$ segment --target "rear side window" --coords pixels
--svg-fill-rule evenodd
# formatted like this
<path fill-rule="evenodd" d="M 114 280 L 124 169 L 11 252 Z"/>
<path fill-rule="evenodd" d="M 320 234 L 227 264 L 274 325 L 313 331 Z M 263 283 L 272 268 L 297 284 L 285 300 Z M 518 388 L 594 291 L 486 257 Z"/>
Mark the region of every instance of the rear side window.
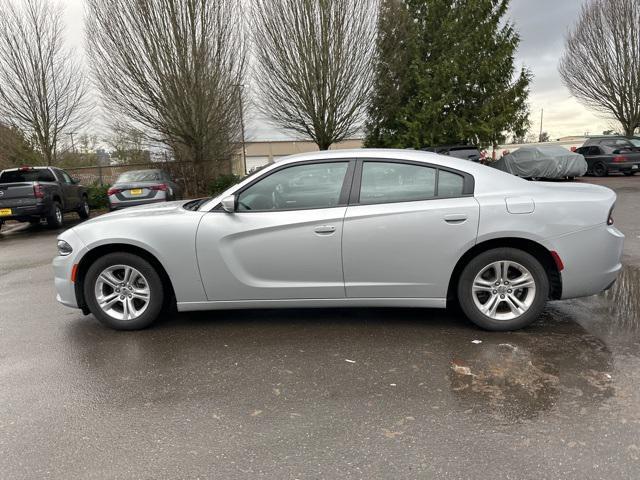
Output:
<path fill-rule="evenodd" d="M 454 197 L 463 195 L 464 187 L 464 178 L 460 175 L 443 170 L 440 169 L 438 179 L 438 197 Z"/>
<path fill-rule="evenodd" d="M 46 182 L 55 182 L 56 180 L 51 171 L 47 169 L 31 169 L 27 170 L 4 171 L 0 175 L 0 183 L 37 182 L 35 181 Z"/>
<path fill-rule="evenodd" d="M 368 204 L 418 201 L 441 197 L 455 197 L 464 195 L 465 180 L 462 175 L 431 167 L 410 164 L 377 162 L 363 162 L 359 204 Z"/>
<path fill-rule="evenodd" d="M 367 204 L 416 201 L 429 199 L 435 197 L 436 177 L 436 168 L 397 163 L 365 162 L 363 166 L 360 195 L 360 204 Z"/>

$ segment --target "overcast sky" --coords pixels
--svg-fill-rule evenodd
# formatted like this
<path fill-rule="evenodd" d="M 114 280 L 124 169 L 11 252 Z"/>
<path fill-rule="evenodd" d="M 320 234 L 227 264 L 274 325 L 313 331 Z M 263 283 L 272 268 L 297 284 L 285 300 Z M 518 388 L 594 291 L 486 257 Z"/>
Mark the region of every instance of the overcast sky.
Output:
<path fill-rule="evenodd" d="M 540 112 L 544 109 L 544 130 L 549 132 L 552 138 L 569 135 L 582 135 L 587 132 L 592 133 L 600 133 L 610 127 L 611 122 L 595 115 L 576 102 L 562 84 L 557 69 L 559 58 L 563 50 L 564 38 L 567 31 L 576 19 L 584 0 L 512 0 L 509 17 L 515 24 L 521 35 L 521 43 L 517 56 L 518 65 L 525 65 L 533 72 L 534 77 L 530 98 L 532 117 L 532 130 L 537 132 L 540 127 Z M 84 0 L 61 0 L 65 6 L 70 46 L 83 50 L 83 28 Z M 282 139 L 282 135 L 262 121 L 253 118 L 249 123 L 249 136 L 253 139 Z"/>

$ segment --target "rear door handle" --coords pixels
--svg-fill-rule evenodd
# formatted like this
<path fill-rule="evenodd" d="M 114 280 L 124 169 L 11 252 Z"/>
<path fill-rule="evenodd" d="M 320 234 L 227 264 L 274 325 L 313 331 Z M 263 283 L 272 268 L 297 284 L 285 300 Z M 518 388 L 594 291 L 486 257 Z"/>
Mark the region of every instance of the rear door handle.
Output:
<path fill-rule="evenodd" d="M 444 216 L 445 223 L 446 222 L 451 224 L 455 224 L 464 223 L 468 218 L 466 214 L 449 214 Z"/>
<path fill-rule="evenodd" d="M 315 227 L 314 232 L 318 234 L 330 234 L 335 232 L 336 231 L 336 227 L 332 225 L 323 225 Z"/>

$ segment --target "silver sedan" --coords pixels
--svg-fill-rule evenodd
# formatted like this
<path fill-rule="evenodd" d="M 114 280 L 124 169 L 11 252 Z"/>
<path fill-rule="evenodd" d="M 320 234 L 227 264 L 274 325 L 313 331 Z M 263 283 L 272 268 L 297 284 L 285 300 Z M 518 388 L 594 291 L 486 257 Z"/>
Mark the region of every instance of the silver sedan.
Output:
<path fill-rule="evenodd" d="M 593 295 L 611 286 L 620 271 L 624 235 L 613 226 L 612 212 L 617 195 L 609 189 L 594 185 L 529 182 L 483 165 L 427 152 L 391 150 L 355 150 L 304 154 L 279 161 L 214 198 L 136 207 L 98 217 L 64 232 L 58 239 L 59 254 L 53 261 L 59 302 L 81 310 L 114 329 L 137 329 L 149 326 L 164 311 L 176 306 L 178 311 L 248 308 L 392 306 L 442 308 L 456 301 L 471 321 L 488 330 L 520 329 L 538 318 L 547 301 Z"/>

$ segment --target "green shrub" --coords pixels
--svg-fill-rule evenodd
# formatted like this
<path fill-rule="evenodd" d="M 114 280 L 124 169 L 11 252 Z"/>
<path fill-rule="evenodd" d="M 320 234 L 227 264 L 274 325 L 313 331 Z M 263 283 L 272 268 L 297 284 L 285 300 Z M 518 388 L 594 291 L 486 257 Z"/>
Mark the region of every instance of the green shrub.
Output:
<path fill-rule="evenodd" d="M 108 191 L 109 185 L 99 185 L 98 183 L 94 183 L 87 187 L 88 198 L 89 204 L 91 209 L 107 209 L 109 206 L 107 191 Z"/>
<path fill-rule="evenodd" d="M 232 186 L 238 183 L 242 180 L 242 177 L 232 174 L 228 175 L 223 175 L 218 177 L 208 185 L 208 193 L 212 196 L 216 196 Z"/>

